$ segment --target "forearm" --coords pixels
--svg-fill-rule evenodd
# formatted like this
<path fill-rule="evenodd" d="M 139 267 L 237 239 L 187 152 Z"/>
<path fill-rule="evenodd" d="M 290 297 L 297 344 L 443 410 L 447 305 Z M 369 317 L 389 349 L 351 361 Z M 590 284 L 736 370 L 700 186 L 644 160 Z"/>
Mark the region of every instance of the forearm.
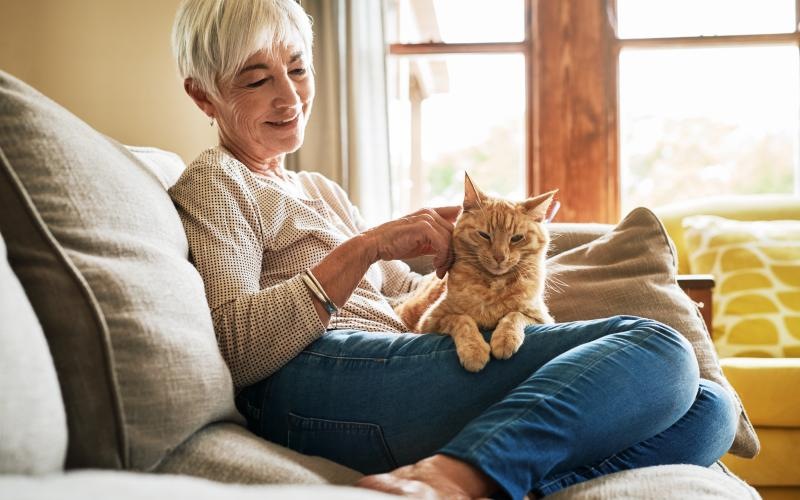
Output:
<path fill-rule="evenodd" d="M 311 270 L 329 297 L 337 307 L 343 307 L 364 276 L 370 266 L 378 260 L 375 246 L 371 238 L 364 233 L 341 244 L 332 251 Z M 327 325 L 331 317 L 321 302 L 312 293 L 312 300 L 316 311 L 323 324 Z"/>
<path fill-rule="evenodd" d="M 229 367 L 236 387 L 242 387 L 264 379 L 278 370 L 311 343 L 324 333 L 325 325 L 317 318 L 310 294 L 300 277 L 296 276 L 280 284 L 251 293 L 246 293 L 213 309 L 212 316 L 220 350 Z"/>

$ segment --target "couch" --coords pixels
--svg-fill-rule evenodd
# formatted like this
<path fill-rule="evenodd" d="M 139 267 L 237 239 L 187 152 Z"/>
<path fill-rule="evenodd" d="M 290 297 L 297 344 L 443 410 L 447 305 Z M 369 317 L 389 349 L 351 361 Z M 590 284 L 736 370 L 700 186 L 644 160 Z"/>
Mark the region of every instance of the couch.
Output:
<path fill-rule="evenodd" d="M 755 486 L 765 499 L 800 498 L 800 394 L 795 390 L 800 384 L 800 357 L 734 357 L 721 358 L 722 368 L 744 402 L 762 444 L 761 453 L 753 460 L 744 460 L 730 454 L 722 461 L 750 484 Z M 751 221 L 800 220 L 800 197 L 786 195 L 749 195 L 732 197 L 716 197 L 677 203 L 655 209 L 675 243 L 679 257 L 679 271 L 685 273 L 696 271 L 691 265 L 691 252 L 684 233 L 687 218 L 702 215 L 709 215 L 737 221 Z M 800 246 L 794 238 L 794 248 Z"/>
<path fill-rule="evenodd" d="M 349 487 L 361 474 L 325 459 L 304 455 L 251 435 L 234 406 L 232 381 L 216 344 L 202 281 L 190 261 L 184 231 L 166 190 L 184 167 L 177 155 L 151 148 L 128 148 L 107 137 L 14 77 L 0 71 L 0 391 L 0 497 L 18 499 L 113 497 L 118 498 L 387 498 L 381 494 Z M 726 385 L 723 375 L 704 352 L 700 314 L 675 283 L 674 256 L 656 217 L 642 209 L 614 228 L 596 225 L 554 225 L 553 263 L 564 286 L 552 291 L 573 300 L 553 300 L 561 319 L 609 313 L 649 313 L 692 335 L 702 372 Z M 621 472 L 569 487 L 551 496 L 555 499 L 658 498 L 759 498 L 755 491 L 719 463 L 707 468 L 689 465 L 668 465 Z M 742 408 L 734 451 L 746 457 L 757 453 L 758 444 Z M 609 269 L 630 281 L 608 280 Z M 632 275 L 628 264 L 645 258 Z M 649 242 L 661 249 L 650 259 Z M 595 266 L 586 261 L 600 256 Z"/>

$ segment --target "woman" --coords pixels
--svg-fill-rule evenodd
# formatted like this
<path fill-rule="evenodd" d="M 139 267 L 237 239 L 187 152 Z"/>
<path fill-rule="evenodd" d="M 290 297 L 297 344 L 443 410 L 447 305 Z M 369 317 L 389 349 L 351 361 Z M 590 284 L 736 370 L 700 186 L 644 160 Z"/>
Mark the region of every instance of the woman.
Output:
<path fill-rule="evenodd" d="M 284 170 L 284 156 L 300 147 L 316 89 L 311 66 L 312 35 L 308 17 L 294 0 L 187 0 L 178 11 L 172 40 L 187 94 L 219 129 L 220 145 L 198 156 L 170 192 L 180 210 L 196 266 L 203 277 L 219 343 L 238 390 L 237 405 L 254 433 L 308 454 L 322 455 L 369 474 L 358 485 L 404 495 L 461 498 L 503 495 L 518 499 L 527 493 L 548 494 L 572 484 L 618 470 L 667 463 L 711 464 L 727 450 L 733 440 L 736 418 L 730 395 L 715 383 L 699 379 L 693 351 L 681 334 L 657 322 L 631 317 L 528 327 L 522 348 L 508 361 L 491 361 L 482 372 L 473 375 L 460 367 L 450 336 L 407 334 L 389 301 L 417 287 L 422 278 L 396 259 L 433 254 L 437 275 L 442 276 L 452 262 L 451 233 L 458 206 L 426 210 L 368 229 L 342 189 L 318 174 Z"/>

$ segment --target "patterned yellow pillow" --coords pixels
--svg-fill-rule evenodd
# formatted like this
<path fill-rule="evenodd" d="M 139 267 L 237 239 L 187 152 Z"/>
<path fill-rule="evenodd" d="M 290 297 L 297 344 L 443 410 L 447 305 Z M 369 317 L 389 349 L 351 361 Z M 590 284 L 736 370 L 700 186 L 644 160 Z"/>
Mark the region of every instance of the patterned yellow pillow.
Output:
<path fill-rule="evenodd" d="M 790 220 L 760 221 L 737 221 L 714 216 L 700 215 L 683 218 L 682 223 L 691 272 L 712 274 L 716 282 L 713 294 L 713 339 L 720 357 L 738 356 L 759 357 L 800 357 L 800 221 Z"/>

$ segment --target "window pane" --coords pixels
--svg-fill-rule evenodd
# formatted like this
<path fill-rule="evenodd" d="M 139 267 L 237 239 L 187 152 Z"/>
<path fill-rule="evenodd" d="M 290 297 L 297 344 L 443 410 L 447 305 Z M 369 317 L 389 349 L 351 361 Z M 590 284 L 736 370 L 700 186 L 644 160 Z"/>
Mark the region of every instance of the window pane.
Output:
<path fill-rule="evenodd" d="M 524 161 L 525 97 L 524 57 L 520 54 L 497 55 L 395 56 L 388 58 L 390 102 L 390 141 L 395 207 L 395 215 L 401 215 L 425 206 L 460 204 L 463 198 L 463 172 L 467 171 L 480 188 L 487 192 L 522 200 L 525 193 Z"/>
<path fill-rule="evenodd" d="M 798 48 L 794 46 L 765 46 L 746 48 L 624 50 L 620 57 L 620 123 L 622 202 L 623 213 L 638 205 L 656 206 L 679 200 L 719 194 L 772 193 L 793 193 L 797 184 L 798 137 L 800 133 L 799 75 Z"/>
<path fill-rule="evenodd" d="M 458 43 L 510 42 L 524 41 L 524 0 L 493 0 L 489 2 L 482 0 L 386 0 L 386 27 L 389 43 L 412 43 L 435 42 Z"/>
<path fill-rule="evenodd" d="M 702 36 L 793 32 L 795 24 L 795 0 L 617 0 L 618 32 L 620 38 L 647 38 L 693 36 Z"/>

